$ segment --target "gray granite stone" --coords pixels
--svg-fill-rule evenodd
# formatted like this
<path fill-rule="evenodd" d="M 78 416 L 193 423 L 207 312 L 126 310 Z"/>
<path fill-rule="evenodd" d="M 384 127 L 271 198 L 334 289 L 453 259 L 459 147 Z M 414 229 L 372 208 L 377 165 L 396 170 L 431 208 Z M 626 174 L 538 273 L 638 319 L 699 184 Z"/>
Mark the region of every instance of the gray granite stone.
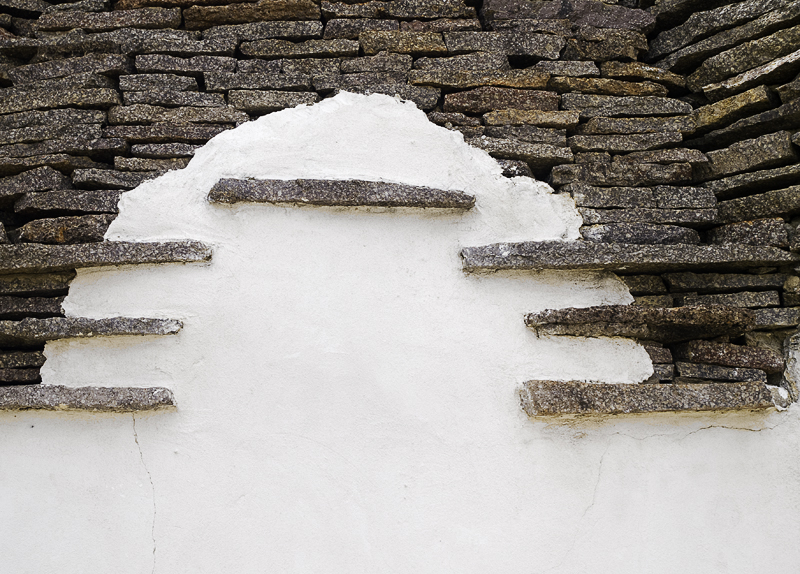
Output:
<path fill-rule="evenodd" d="M 156 90 L 158 91 L 135 91 L 123 92 L 123 105 L 145 104 L 168 107 L 178 107 L 182 106 L 201 107 L 221 107 L 225 106 L 225 100 L 222 94 L 185 91 Z"/>
<path fill-rule="evenodd" d="M 206 261 L 211 258 L 211 249 L 202 243 L 191 241 L 154 243 L 118 242 L 105 241 L 100 243 L 77 245 L 51 245 L 25 244 L 0 246 L 0 275 L 26 273 L 47 273 L 69 271 L 76 268 L 134 264 L 179 263 Z"/>
<path fill-rule="evenodd" d="M 0 296 L 0 319 L 11 319 L 18 320 L 26 317 L 39 318 L 62 316 L 64 315 L 62 304 L 65 297 L 24 297 Z"/>
<path fill-rule="evenodd" d="M 669 149 L 662 149 L 643 151 L 639 151 L 616 156 L 612 159 L 614 163 L 623 164 L 661 164 L 688 163 L 695 166 L 706 164 L 709 160 L 707 156 L 698 150 L 683 148 L 673 148 Z"/>
<path fill-rule="evenodd" d="M 560 57 L 564 60 L 586 60 L 598 62 L 621 60 L 625 61 L 638 59 L 647 51 L 648 45 L 646 36 L 640 33 L 628 30 L 620 30 L 586 27 L 582 27 L 577 30 L 577 37 L 569 39 Z"/>
<path fill-rule="evenodd" d="M 104 109 L 120 103 L 117 91 L 113 89 L 57 90 L 30 90 L 11 88 L 0 94 L 0 114 L 8 114 L 44 108 L 81 107 L 100 108 Z"/>
<path fill-rule="evenodd" d="M 551 184 L 557 186 L 580 182 L 602 187 L 628 186 L 632 187 L 666 185 L 679 185 L 688 183 L 692 181 L 692 166 L 688 164 L 672 164 L 668 165 L 652 164 L 610 164 L 597 163 L 591 164 L 564 165 L 555 167 L 551 174 Z"/>
<path fill-rule="evenodd" d="M 110 0 L 78 0 L 80 1 L 68 3 L 50 5 L 43 13 L 55 13 L 64 11 L 85 12 L 106 12 L 110 10 Z M 122 4 L 123 2 L 118 3 Z"/>
<path fill-rule="evenodd" d="M 427 114 L 429 120 L 437 125 L 448 126 L 469 126 L 474 127 L 481 126 L 481 122 L 480 118 L 471 117 L 461 113 L 453 113 L 435 112 L 435 111 Z"/>
<path fill-rule="evenodd" d="M 657 67 L 637 62 L 628 62 L 606 61 L 601 63 L 601 71 L 603 77 L 613 78 L 631 81 L 650 81 L 662 84 L 672 89 L 681 89 L 685 87 L 685 78 L 681 75 L 670 72 Z"/>
<path fill-rule="evenodd" d="M 43 366 L 45 361 L 45 357 L 41 351 L 6 351 L 0 353 L 0 368 L 5 369 L 36 368 Z"/>
<path fill-rule="evenodd" d="M 414 102 L 421 110 L 431 110 L 437 106 L 441 93 L 439 89 L 426 86 L 413 86 L 405 84 L 378 84 L 357 88 L 351 88 L 346 91 L 368 95 L 371 94 L 383 94 Z M 337 94 L 340 90 L 334 90 L 333 95 Z"/>
<path fill-rule="evenodd" d="M 742 118 L 765 111 L 773 107 L 774 97 L 766 86 L 759 86 L 745 92 L 702 107 L 696 110 L 693 115 L 696 123 L 698 135 L 730 124 Z"/>
<path fill-rule="evenodd" d="M 439 32 L 472 31 L 479 31 L 482 29 L 480 20 L 476 19 L 462 19 L 440 18 L 440 19 L 424 21 L 420 20 L 404 21 L 400 21 L 400 30 L 412 32 Z"/>
<path fill-rule="evenodd" d="M 674 343 L 702 338 L 725 336 L 739 336 L 754 329 L 756 310 L 722 306 L 661 308 L 630 305 L 609 305 L 579 308 L 551 309 L 525 315 L 525 324 L 539 336 L 628 337 L 664 343 Z"/>
<path fill-rule="evenodd" d="M 201 108 L 197 107 L 185 107 L 169 108 L 144 104 L 136 104 L 128 106 L 118 106 L 110 109 L 108 113 L 109 123 L 113 125 L 121 124 L 184 123 L 242 123 L 249 120 L 249 116 L 233 106 L 234 98 L 230 98 L 230 106 Z M 286 92 L 282 92 L 285 97 Z"/>
<path fill-rule="evenodd" d="M 535 10 L 536 17 L 545 19 L 554 18 L 568 18 L 574 27 L 592 27 L 640 31 L 648 32 L 655 26 L 655 18 L 652 14 L 645 10 L 638 9 L 590 0 L 568 0 L 564 2 L 539 2 L 541 7 Z M 529 5 L 537 4 L 530 1 Z"/>
<path fill-rule="evenodd" d="M 653 364 L 654 373 L 651 377 L 639 384 L 654 384 L 670 382 L 674 379 L 674 373 L 675 367 L 671 364 Z"/>
<path fill-rule="evenodd" d="M 723 305 L 752 308 L 776 307 L 781 305 L 780 297 L 777 291 L 772 291 L 746 292 L 715 294 L 688 294 L 676 297 L 676 301 L 682 305 L 693 306 L 702 305 L 706 306 L 711 305 Z"/>
<path fill-rule="evenodd" d="M 331 19 L 326 22 L 323 38 L 327 40 L 332 39 L 341 39 L 358 40 L 359 34 L 369 31 L 397 31 L 401 28 L 396 20 L 384 19 L 346 19 Z"/>
<path fill-rule="evenodd" d="M 8 75 L 17 86 L 39 81 L 86 73 L 94 73 L 112 75 L 128 74 L 132 72 L 132 64 L 129 58 L 122 54 L 90 54 L 83 57 L 72 58 L 43 62 L 20 67 L 9 70 Z"/>
<path fill-rule="evenodd" d="M 692 363 L 677 361 L 675 365 L 677 372 L 680 377 L 705 380 L 739 382 L 756 382 L 767 383 L 767 376 L 764 371 L 757 369 L 733 367 L 696 363 Z"/>
<path fill-rule="evenodd" d="M 412 70 L 409 74 L 409 83 L 416 85 L 425 85 L 439 88 L 456 89 L 465 89 L 483 86 L 493 86 L 528 89 L 546 88 L 549 76 L 528 69 L 526 70 L 513 70 L 492 72 L 482 71 Z"/>
<path fill-rule="evenodd" d="M 662 278 L 657 275 L 626 275 L 618 278 L 623 282 L 633 296 L 642 295 L 661 295 L 667 293 L 667 288 Z M 671 362 L 671 357 L 669 360 L 663 362 Z"/>
<path fill-rule="evenodd" d="M 692 107 L 688 103 L 673 99 L 653 96 L 627 97 L 580 94 L 563 94 L 562 99 L 562 110 L 579 110 L 582 120 L 594 117 L 664 116 L 689 115 L 692 111 Z"/>
<path fill-rule="evenodd" d="M 632 134 L 628 135 L 579 135 L 568 138 L 568 144 L 575 151 L 607 151 L 613 153 L 620 153 L 655 149 L 683 142 L 682 135 L 678 132 L 662 132 L 658 133 Z"/>
<path fill-rule="evenodd" d="M 544 60 L 537 63 L 532 69 L 555 76 L 574 77 L 591 77 L 600 75 L 600 71 L 595 63 L 590 61 L 552 61 Z"/>
<path fill-rule="evenodd" d="M 715 293 L 728 291 L 778 289 L 782 287 L 787 278 L 786 274 L 728 274 L 706 273 L 667 273 L 662 276 L 673 293 L 686 292 Z"/>
<path fill-rule="evenodd" d="M 528 177 L 534 177 L 528 164 L 521 160 L 497 159 L 497 162 L 501 167 L 503 171 L 502 174 L 505 177 L 517 177 L 521 176 Z"/>
<path fill-rule="evenodd" d="M 335 89 L 340 90 L 345 90 L 362 89 L 374 85 L 383 85 L 402 84 L 406 82 L 408 75 L 404 72 L 362 72 L 362 73 L 314 76 L 312 83 L 315 90 L 319 92 L 328 92 Z"/>
<path fill-rule="evenodd" d="M 384 52 L 380 52 L 373 56 L 368 56 L 350 59 L 344 59 L 341 61 L 340 68 L 341 73 L 378 72 L 406 72 L 411 69 L 413 60 L 412 56 L 405 54 L 399 54 Z"/>
<path fill-rule="evenodd" d="M 65 11 L 42 15 L 37 22 L 40 31 L 61 31 L 79 28 L 89 32 L 96 32 L 107 31 L 124 28 L 142 28 L 146 29 L 169 28 L 178 28 L 181 23 L 181 10 L 177 8 L 145 8 L 138 10 L 121 10 L 97 13 Z"/>
<path fill-rule="evenodd" d="M 38 219 L 25 224 L 16 230 L 18 242 L 53 244 L 68 244 L 98 242 L 103 241 L 103 236 L 116 215 L 104 214 L 102 215 L 92 215 L 72 216 Z"/>
<path fill-rule="evenodd" d="M 712 193 L 702 188 L 692 187 L 662 186 L 656 186 L 653 190 L 657 208 L 667 209 L 716 208 L 716 200 Z"/>
<path fill-rule="evenodd" d="M 0 410 L 40 410 L 63 411 L 114 412 L 131 412 L 163 409 L 175 406 L 174 396 L 169 389 L 158 387 L 143 388 L 123 387 L 70 387 L 55 385 L 24 385 L 0 387 Z"/>
<path fill-rule="evenodd" d="M 69 76 L 37 81 L 26 84 L 22 87 L 29 90 L 76 90 L 87 89 L 110 88 L 117 88 L 113 78 L 89 72 Z"/>
<path fill-rule="evenodd" d="M 448 53 L 455 55 L 473 52 L 494 52 L 511 56 L 525 56 L 551 60 L 557 60 L 565 44 L 564 38 L 549 34 L 532 34 L 520 32 L 483 32 L 444 32 L 443 37 Z"/>
<path fill-rule="evenodd" d="M 674 347 L 673 351 L 675 358 L 684 361 L 750 369 L 758 369 L 769 374 L 781 373 L 785 366 L 785 362 L 781 354 L 769 349 L 699 340 L 684 343 Z"/>
<path fill-rule="evenodd" d="M 220 56 L 197 56 L 186 58 L 160 54 L 144 54 L 135 57 L 135 64 L 138 72 L 145 73 L 191 74 L 200 77 L 203 72 L 226 72 L 231 73 L 235 71 L 237 62 L 235 58 Z"/>
<path fill-rule="evenodd" d="M 761 218 L 784 217 L 800 213 L 800 186 L 793 186 L 788 188 L 719 202 L 718 207 L 720 220 L 725 223 L 729 223 L 752 220 Z"/>
<path fill-rule="evenodd" d="M 771 393 L 763 383 L 712 383 L 679 385 L 671 384 L 598 384 L 574 382 L 528 381 L 520 391 L 521 407 L 529 417 L 568 415 L 612 415 L 659 412 L 749 410 L 760 410 L 774 408 Z"/>
<path fill-rule="evenodd" d="M 204 29 L 216 26 L 248 23 L 252 22 L 290 20 L 320 20 L 320 9 L 318 4 L 312 0 L 260 0 L 252 3 L 233 3 L 220 6 L 201 6 L 193 5 L 183 11 L 184 22 L 187 29 L 194 30 Z"/>
<path fill-rule="evenodd" d="M 508 109 L 490 111 L 483 116 L 484 123 L 488 126 L 501 125 L 531 125 L 546 128 L 568 129 L 576 126 L 579 121 L 579 112 L 575 111 L 553 111 Z"/>
<path fill-rule="evenodd" d="M 573 159 L 572 153 L 569 148 L 540 143 L 529 143 L 522 140 L 493 138 L 486 136 L 468 139 L 467 143 L 487 152 L 494 157 L 505 159 L 518 159 L 524 161 L 532 168 L 545 168 L 564 163 L 571 163 Z"/>
<path fill-rule="evenodd" d="M 54 340 L 69 338 L 82 338 L 104 336 L 142 335 L 165 335 L 177 333 L 183 327 L 180 321 L 168 319 L 153 319 L 118 317 L 103 319 L 92 319 L 77 317 L 57 317 L 40 319 L 29 318 L 18 321 L 0 321 L 0 345 L 23 345 L 38 344 Z"/>
<path fill-rule="evenodd" d="M 16 175 L 0 179 L 0 198 L 16 198 L 26 193 L 33 192 L 47 191 L 55 189 L 63 189 L 71 187 L 69 178 L 51 167 L 45 166 Z"/>
<path fill-rule="evenodd" d="M 330 40 L 307 40 L 299 43 L 295 43 L 285 40 L 265 39 L 241 43 L 239 49 L 243 55 L 267 59 L 325 57 L 357 56 L 359 51 L 359 41 L 342 39 Z"/>
<path fill-rule="evenodd" d="M 102 190 L 88 191 L 71 190 L 62 191 L 27 193 L 15 202 L 14 207 L 15 212 L 27 215 L 37 215 L 59 213 L 118 213 L 117 205 L 122 192 L 118 190 Z"/>
<path fill-rule="evenodd" d="M 43 273 L 12 275 L 0 275 L 0 294 L 4 295 L 27 296 L 49 296 L 66 295 L 71 281 L 75 276 L 74 271 L 59 273 Z"/>
<path fill-rule="evenodd" d="M 580 241 L 545 241 L 541 242 L 501 243 L 477 247 L 468 247 L 461 250 L 464 269 L 471 272 L 483 270 L 546 269 L 599 269 L 613 272 L 644 273 L 702 270 L 706 271 L 725 270 L 742 270 L 761 267 L 791 264 L 800 259 L 788 252 L 769 247 L 729 245 L 722 246 L 598 244 Z"/>
<path fill-rule="evenodd" d="M 757 309 L 753 310 L 756 319 L 755 330 L 767 330 L 782 329 L 790 327 L 794 327 L 800 324 L 800 308 L 796 307 L 791 307 L 787 308 L 773 308 Z"/>
<path fill-rule="evenodd" d="M 213 137 L 233 127 L 229 125 L 207 125 L 167 123 L 159 123 L 154 125 L 142 126 L 133 125 L 129 126 L 109 126 L 104 129 L 103 133 L 105 137 L 113 137 L 125 139 L 128 143 L 175 143 L 175 142 L 204 144 Z"/>
<path fill-rule="evenodd" d="M 106 112 L 98 110 L 70 109 L 57 109 L 42 111 L 28 111 L 0 116 L 0 129 L 5 130 L 26 128 L 36 126 L 103 124 L 106 120 Z"/>
<path fill-rule="evenodd" d="M 459 132 L 463 134 L 466 141 L 470 139 L 479 138 L 484 135 L 485 129 L 483 126 L 450 126 L 448 129 Z M 520 160 L 508 160 L 511 161 L 522 161 Z"/>
<path fill-rule="evenodd" d="M 368 31 L 359 35 L 359 42 L 366 55 L 374 55 L 383 51 L 421 56 L 430 56 L 440 54 L 446 54 L 448 50 L 440 33 L 432 32 L 405 32 L 399 31 Z M 357 55 L 358 47 L 356 47 L 356 53 L 346 55 Z"/>
<path fill-rule="evenodd" d="M 446 95 L 443 108 L 445 112 L 482 113 L 500 109 L 556 111 L 558 107 L 558 96 L 550 92 L 534 90 L 522 90 L 509 88 L 487 87 L 480 87 L 475 89 Z"/>
<path fill-rule="evenodd" d="M 134 156 L 146 158 L 155 158 L 159 159 L 176 158 L 188 158 L 193 157 L 195 151 L 203 146 L 195 145 L 184 143 L 151 143 L 147 144 L 138 144 L 131 146 L 131 152 Z"/>
<path fill-rule="evenodd" d="M 315 92 L 258 91 L 254 90 L 231 90 L 228 95 L 228 99 L 232 108 L 251 113 L 266 113 L 288 108 L 316 103 L 320 98 Z"/>
<path fill-rule="evenodd" d="M 705 182 L 702 186 L 713 192 L 718 198 L 722 199 L 784 187 L 800 180 L 800 163 L 783 167 L 741 174 L 712 181 Z"/>
<path fill-rule="evenodd" d="M 73 182 L 80 187 L 94 189 L 133 189 L 139 185 L 144 181 L 157 177 L 157 174 L 151 173 L 130 173 L 107 169 L 78 169 L 73 174 Z"/>
<path fill-rule="evenodd" d="M 678 116 L 676 117 L 643 117 L 625 118 L 593 117 L 576 128 L 575 133 L 588 135 L 601 134 L 624 134 L 649 133 L 678 132 L 684 134 L 692 134 L 695 130 L 695 122 L 693 118 L 688 116 Z"/>
<path fill-rule="evenodd" d="M 714 244 L 734 244 L 767 245 L 783 248 L 789 247 L 789 238 L 786 226 L 782 218 L 767 218 L 758 220 L 744 221 L 721 226 L 711 230 L 708 236 L 708 242 Z"/>
<path fill-rule="evenodd" d="M 376 1 L 357 3 L 346 1 L 341 3 L 321 2 L 322 15 L 327 19 L 334 18 L 389 18 L 403 20 L 445 18 L 461 18 L 474 19 L 476 15 L 475 9 L 466 5 L 463 0 L 395 0 L 390 2 Z"/>
<path fill-rule="evenodd" d="M 414 70 L 439 71 L 462 71 L 466 70 L 477 71 L 489 71 L 496 72 L 510 69 L 508 58 L 503 54 L 488 52 L 476 52 L 468 54 L 457 56 L 434 58 L 422 57 L 414 61 Z M 543 75 L 548 72 L 540 72 Z"/>
<path fill-rule="evenodd" d="M 763 84 L 779 84 L 793 78 L 800 68 L 800 50 L 791 53 L 766 63 L 761 66 L 748 70 L 723 81 L 703 86 L 703 93 L 711 101 L 716 101 Z"/>
<path fill-rule="evenodd" d="M 135 157 L 131 158 L 118 156 L 114 158 L 114 166 L 116 170 L 132 172 L 153 172 L 162 173 L 173 170 L 182 169 L 186 167 L 189 162 L 189 158 L 179 158 L 159 159 Z"/>
<path fill-rule="evenodd" d="M 583 238 L 587 241 L 598 243 L 654 244 L 697 244 L 701 241 L 698 232 L 692 229 L 671 225 L 661 225 L 646 223 L 635 222 L 631 223 L 622 223 L 604 224 L 581 227 L 580 231 Z"/>
<path fill-rule="evenodd" d="M 47 155 L 39 155 L 27 157 L 0 157 L 0 176 L 5 176 L 18 174 L 25 171 L 45 166 L 49 166 L 66 173 L 70 173 L 80 169 L 94 169 L 102 167 L 104 164 L 98 163 L 86 157 L 74 156 L 66 154 L 51 154 Z"/>
<path fill-rule="evenodd" d="M 264 21 L 233 25 L 227 25 L 217 26 L 207 29 L 203 33 L 203 38 L 210 40 L 225 37 L 231 37 L 239 41 L 251 41 L 265 39 L 280 39 L 298 41 L 321 38 L 323 34 L 323 23 L 316 20 L 306 21 Z"/>
<path fill-rule="evenodd" d="M 798 154 L 791 142 L 791 133 L 787 131 L 782 131 L 738 142 L 725 149 L 708 152 L 709 161 L 707 166 L 700 167 L 695 176 L 701 180 L 709 180 L 748 171 L 778 166 L 798 162 Z"/>
<path fill-rule="evenodd" d="M 487 29 L 494 31 L 508 31 L 524 33 L 528 34 L 533 33 L 544 33 L 559 36 L 568 37 L 572 35 L 572 26 L 569 19 L 561 18 L 518 18 L 520 19 L 497 20 L 487 21 Z"/>
<path fill-rule="evenodd" d="M 330 206 L 363 206 L 468 209 L 474 206 L 475 198 L 462 192 L 440 190 L 431 188 L 391 183 L 351 180 L 256 180 L 222 179 L 214 185 L 209 193 L 209 200 L 216 203 L 233 203 L 246 202 L 269 203 L 287 203 L 305 205 Z"/>
<path fill-rule="evenodd" d="M 591 225 L 609 223 L 644 223 L 682 225 L 692 227 L 707 227 L 715 222 L 717 218 L 717 212 L 713 209 L 661 209 L 639 208 L 617 209 L 598 209 L 581 207 L 577 209 L 582 217 L 585 225 Z"/>
<path fill-rule="evenodd" d="M 548 85 L 549 89 L 561 93 L 574 92 L 588 94 L 599 94 L 617 96 L 668 96 L 668 89 L 659 84 L 647 81 L 633 82 L 604 78 L 568 77 L 556 77 L 551 78 Z"/>
<path fill-rule="evenodd" d="M 20 143 L 8 145 L 0 145 L 0 158 L 21 158 L 54 154 L 62 154 L 85 155 L 93 157 L 107 158 L 116 154 L 127 153 L 128 147 L 124 140 L 108 138 L 86 139 L 82 136 L 77 137 L 68 137 L 32 143 Z"/>
<path fill-rule="evenodd" d="M 493 138 L 502 138 L 519 140 L 530 143 L 543 143 L 555 146 L 566 147 L 566 130 L 560 130 L 529 125 L 513 126 L 507 125 L 505 126 L 487 126 L 485 132 L 486 136 Z"/>

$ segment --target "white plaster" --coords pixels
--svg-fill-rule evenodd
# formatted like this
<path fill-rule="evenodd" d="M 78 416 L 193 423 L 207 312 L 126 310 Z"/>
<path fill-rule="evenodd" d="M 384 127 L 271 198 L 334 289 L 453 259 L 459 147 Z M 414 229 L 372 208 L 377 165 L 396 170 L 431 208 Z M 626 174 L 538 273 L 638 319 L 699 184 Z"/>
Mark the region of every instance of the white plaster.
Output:
<path fill-rule="evenodd" d="M 636 383 L 653 372 L 645 352 L 630 342 L 615 339 L 537 338 L 522 324 L 523 313 L 540 309 L 631 302 L 631 297 L 614 275 L 578 272 L 463 274 L 458 253 L 462 246 L 509 240 L 576 239 L 579 219 L 573 206 L 544 185 L 525 178 L 505 179 L 489 155 L 465 145 L 460 135 L 432 125 L 416 108 L 387 97 L 343 94 L 319 104 L 272 114 L 214 138 L 187 166 L 128 192 L 107 237 L 126 240 L 201 239 L 215 248 L 211 263 L 81 270 L 64 306 L 72 316 L 172 316 L 186 325 L 178 336 L 60 341 L 47 345 L 44 383 L 172 387 L 180 407 L 175 412 L 136 415 L 136 436 L 130 415 L 0 413 L 0 554 L 9 572 L 431 572 L 622 572 L 795 572 L 799 552 L 790 541 L 798 536 L 798 408 L 783 413 L 628 417 L 552 423 L 527 420 L 520 410 L 515 389 L 531 378 Z M 473 212 L 300 208 L 265 205 L 217 206 L 204 201 L 210 187 L 223 176 L 270 178 L 361 178 L 463 190 L 478 197 Z M 775 539 L 788 541 L 774 553 Z"/>

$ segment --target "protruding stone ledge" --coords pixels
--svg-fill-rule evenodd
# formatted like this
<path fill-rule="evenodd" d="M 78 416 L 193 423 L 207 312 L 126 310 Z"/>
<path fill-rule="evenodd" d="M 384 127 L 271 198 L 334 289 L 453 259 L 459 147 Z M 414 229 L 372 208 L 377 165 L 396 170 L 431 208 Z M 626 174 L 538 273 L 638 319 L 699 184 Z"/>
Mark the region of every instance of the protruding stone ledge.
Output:
<path fill-rule="evenodd" d="M 662 412 L 746 410 L 774 408 L 771 391 L 761 382 L 678 384 L 596 384 L 576 382 L 529 381 L 520 389 L 521 407 L 529 417 L 568 415 L 612 415 Z"/>
<path fill-rule="evenodd" d="M 368 207 L 398 207 L 468 209 L 475 205 L 475 197 L 459 191 L 449 191 L 425 187 L 392 183 L 356 180 L 257 180 L 221 179 L 212 187 L 208 197 L 211 202 L 232 204 L 241 202 L 306 204 L 319 206 Z"/>
<path fill-rule="evenodd" d="M 28 318 L 18 321 L 0 321 L 0 345 L 28 345 L 39 344 L 52 340 L 71 338 L 82 338 L 104 336 L 141 335 L 167 335 L 177 333 L 182 327 L 182 323 L 176 320 L 166 319 L 136 318 L 119 317 L 103 319 L 97 319 L 66 317 L 55 317 L 42 319 Z"/>
<path fill-rule="evenodd" d="M 572 269 L 603 270 L 633 273 L 656 273 L 698 270 L 708 271 L 731 270 L 794 264 L 800 259 L 791 253 L 772 247 L 740 245 L 689 245 L 605 244 L 580 241 L 546 241 L 539 242 L 500 243 L 477 247 L 464 248 L 461 252 L 465 271 Z"/>
<path fill-rule="evenodd" d="M 71 245 L 50 245 L 32 244 L 0 245 L 0 275 L 14 273 L 41 273 L 72 270 L 76 268 L 135 264 L 180 263 L 205 261 L 211 259 L 211 248 L 197 241 L 189 241 L 154 243 L 144 242 L 119 242 L 105 241 L 100 243 Z"/>
<path fill-rule="evenodd" d="M 0 387 L 0 410 L 38 410 L 61 411 L 118 412 L 130 412 L 161 409 L 175 407 L 175 400 L 171 390 L 160 387 L 143 388 L 127 387 L 70 387 L 55 385 L 23 385 L 17 386 Z"/>

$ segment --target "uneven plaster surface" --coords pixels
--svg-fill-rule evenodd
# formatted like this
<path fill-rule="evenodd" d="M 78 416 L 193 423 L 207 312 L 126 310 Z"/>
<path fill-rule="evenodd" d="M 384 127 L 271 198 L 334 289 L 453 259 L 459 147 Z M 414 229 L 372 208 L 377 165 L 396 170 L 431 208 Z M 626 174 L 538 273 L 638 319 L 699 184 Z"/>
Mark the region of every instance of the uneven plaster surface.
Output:
<path fill-rule="evenodd" d="M 529 421 L 519 409 L 516 388 L 527 378 L 636 383 L 651 374 L 645 351 L 621 340 L 537 339 L 523 325 L 523 313 L 548 308 L 626 303 L 633 299 L 613 276 L 581 272 L 463 275 L 459 248 L 504 240 L 576 239 L 579 219 L 571 204 L 529 179 L 507 180 L 487 154 L 464 145 L 459 134 L 434 126 L 414 107 L 386 97 L 343 94 L 317 105 L 272 114 L 214 138 L 183 171 L 170 173 L 127 194 L 107 238 L 124 240 L 197 239 L 211 243 L 215 253 L 210 263 L 80 271 L 65 305 L 70 314 L 97 318 L 122 315 L 181 319 L 185 327 L 177 336 L 49 342 L 45 384 L 163 386 L 173 389 L 179 408 L 173 412 L 130 415 L 0 412 L 0 552 L 9 572 L 517 572 L 796 572 L 800 519 L 797 406 L 785 412 L 649 416 L 558 422 Z M 219 177 L 371 179 L 465 191 L 477 197 L 476 209 L 468 213 L 211 205 L 204 198 Z"/>

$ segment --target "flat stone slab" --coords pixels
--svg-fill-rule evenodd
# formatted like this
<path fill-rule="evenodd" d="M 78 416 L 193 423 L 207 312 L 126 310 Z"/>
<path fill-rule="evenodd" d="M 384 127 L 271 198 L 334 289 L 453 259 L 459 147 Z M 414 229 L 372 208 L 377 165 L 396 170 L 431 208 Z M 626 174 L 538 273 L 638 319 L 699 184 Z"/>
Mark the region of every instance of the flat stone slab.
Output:
<path fill-rule="evenodd" d="M 576 382 L 527 381 L 520 391 L 521 407 L 529 417 L 564 415 L 601 415 L 688 411 L 753 410 L 774 408 L 770 390 L 762 383 L 753 382 L 741 383 L 671 384 L 596 384 Z"/>
<path fill-rule="evenodd" d="M 789 276 L 781 273 L 767 274 L 727 274 L 705 273 L 698 274 L 694 273 L 665 273 L 662 278 L 667 282 L 672 293 L 690 292 L 709 293 L 749 290 L 770 290 L 782 288 Z"/>
<path fill-rule="evenodd" d="M 17 386 L 0 387 L 0 410 L 35 410 L 111 412 L 131 412 L 175 407 L 175 400 L 171 390 L 160 387 L 141 388 L 127 387 L 69 387 L 57 385 L 23 385 Z"/>
<path fill-rule="evenodd" d="M 117 242 L 105 241 L 100 243 L 77 245 L 44 245 L 34 244 L 0 245 L 0 274 L 25 273 L 42 273 L 71 270 L 75 268 L 135 264 L 180 263 L 206 261 L 211 258 L 211 248 L 199 242 L 191 241 L 154 243 L 144 242 Z"/>
<path fill-rule="evenodd" d="M 798 257 L 786 251 L 770 247 L 734 245 L 711 246 L 705 245 L 662 245 L 602 244 L 579 241 L 547 241 L 539 242 L 500 243 L 477 247 L 465 247 L 461 252 L 465 271 L 498 270 L 585 269 L 598 269 L 631 273 L 660 273 L 674 271 L 743 269 L 791 264 L 799 261 Z"/>
<path fill-rule="evenodd" d="M 424 187 L 390 183 L 355 180 L 256 180 L 222 179 L 214 185 L 209 193 L 209 200 L 218 203 L 238 203 L 242 202 L 303 204 L 322 206 L 353 206 L 439 208 L 468 209 L 474 206 L 476 200 L 473 196 L 457 191 L 448 191 Z"/>
<path fill-rule="evenodd" d="M 785 362 L 783 356 L 776 352 L 769 349 L 699 340 L 695 340 L 679 345 L 674 350 L 674 355 L 677 359 L 690 362 L 711 364 L 732 367 L 758 369 L 767 373 L 774 374 L 782 372 L 785 366 Z"/>
<path fill-rule="evenodd" d="M 78 317 L 52 317 L 50 318 L 26 318 L 18 321 L 0 320 L 0 345 L 31 345 L 43 343 L 47 341 L 70 338 L 85 338 L 102 336 L 159 335 L 176 334 L 182 327 L 182 323 L 176 320 L 162 319 L 117 317 L 102 319 L 93 319 Z"/>

